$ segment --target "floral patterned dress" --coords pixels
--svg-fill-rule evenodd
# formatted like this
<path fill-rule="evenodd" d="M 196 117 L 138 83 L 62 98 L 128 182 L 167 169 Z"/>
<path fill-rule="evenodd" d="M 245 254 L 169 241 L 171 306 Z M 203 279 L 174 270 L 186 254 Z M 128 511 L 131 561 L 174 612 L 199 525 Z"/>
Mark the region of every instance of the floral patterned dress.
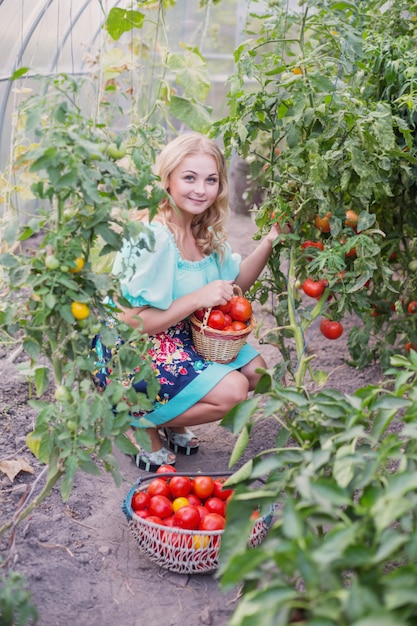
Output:
<path fill-rule="evenodd" d="M 215 279 L 234 280 L 239 275 L 241 256 L 233 253 L 228 246 L 223 260 L 215 252 L 199 261 L 190 261 L 182 259 L 171 232 L 161 224 L 153 223 L 149 226 L 150 232 L 136 243 L 126 241 L 116 258 L 113 271 L 121 277 L 121 292 L 133 307 L 149 306 L 167 310 L 175 299 L 194 291 Z M 235 360 L 227 364 L 221 364 L 208 361 L 199 355 L 194 348 L 189 320 L 185 319 L 166 331 L 149 337 L 151 343 L 150 354 L 154 371 L 160 385 L 159 393 L 150 412 L 132 415 L 132 425 L 138 427 L 144 426 L 141 422 L 142 417 L 158 426 L 176 417 L 199 401 L 230 371 L 239 369 L 253 359 L 259 353 L 247 343 L 241 350 Z M 93 347 L 97 355 L 98 368 L 95 374 L 96 383 L 101 386 L 108 384 L 109 371 L 106 365 L 113 351 L 102 344 L 98 336 Z M 145 382 L 134 383 L 134 388 L 139 392 L 146 391 Z M 154 238 L 155 248 L 151 251 L 151 241 L 144 241 L 143 238 Z"/>

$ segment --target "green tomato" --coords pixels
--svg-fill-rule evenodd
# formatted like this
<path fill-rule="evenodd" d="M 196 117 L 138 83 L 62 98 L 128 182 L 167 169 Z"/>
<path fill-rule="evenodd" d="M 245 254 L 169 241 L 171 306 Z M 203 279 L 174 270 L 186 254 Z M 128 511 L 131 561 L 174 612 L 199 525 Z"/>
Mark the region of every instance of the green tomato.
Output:
<path fill-rule="evenodd" d="M 408 265 L 408 269 L 412 272 L 417 272 L 417 260 L 412 260 Z"/>
<path fill-rule="evenodd" d="M 63 385 L 58 385 L 55 391 L 54 395 L 55 399 L 59 402 L 65 402 L 70 400 L 71 399 L 71 395 L 68 389 Z"/>
<path fill-rule="evenodd" d="M 126 154 L 126 149 L 122 144 L 118 147 L 116 143 L 112 143 L 107 146 L 107 153 L 110 158 L 117 160 L 123 158 Z"/>
<path fill-rule="evenodd" d="M 64 273 L 70 272 L 69 271 L 69 266 L 65 265 L 61 265 L 60 268 L 60 270 Z"/>
<path fill-rule="evenodd" d="M 53 270 L 57 269 L 60 265 L 60 262 L 55 255 L 51 254 L 50 254 L 45 257 L 45 265 L 48 269 Z"/>

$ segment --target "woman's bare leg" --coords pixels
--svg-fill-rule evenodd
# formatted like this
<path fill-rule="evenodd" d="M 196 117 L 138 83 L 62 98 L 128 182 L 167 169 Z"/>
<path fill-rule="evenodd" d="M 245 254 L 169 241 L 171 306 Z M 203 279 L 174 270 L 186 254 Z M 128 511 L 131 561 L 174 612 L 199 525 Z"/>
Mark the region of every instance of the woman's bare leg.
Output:
<path fill-rule="evenodd" d="M 220 420 L 232 408 L 240 402 L 246 399 L 249 389 L 249 382 L 246 376 L 238 371 L 233 371 L 228 374 L 207 394 L 198 402 L 183 413 L 172 420 L 163 424 L 164 426 L 173 427 L 177 430 L 178 427 L 191 427 L 197 425 Z"/>
<path fill-rule="evenodd" d="M 249 384 L 249 391 L 253 391 L 255 389 L 256 385 L 261 377 L 261 375 L 255 371 L 259 368 L 266 369 L 267 365 L 264 359 L 260 354 L 239 370 L 245 375 L 248 380 Z"/>
<path fill-rule="evenodd" d="M 260 377 L 256 370 L 258 368 L 265 368 L 266 364 L 263 358 L 259 355 L 243 367 L 241 371 L 232 371 L 228 374 L 207 394 L 198 402 L 183 413 L 172 420 L 163 424 L 180 434 L 184 433 L 186 428 L 198 425 L 221 420 L 227 412 L 240 402 L 246 399 L 249 391 L 254 389 Z M 162 443 L 157 428 L 150 428 L 146 430 L 150 438 L 151 450 L 155 452 L 161 449 Z"/>

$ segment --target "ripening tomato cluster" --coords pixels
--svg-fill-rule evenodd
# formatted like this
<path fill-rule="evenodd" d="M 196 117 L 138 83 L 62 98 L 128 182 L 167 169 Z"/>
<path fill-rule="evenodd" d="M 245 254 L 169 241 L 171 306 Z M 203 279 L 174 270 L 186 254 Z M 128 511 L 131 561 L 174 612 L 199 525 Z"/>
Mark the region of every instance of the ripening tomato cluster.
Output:
<path fill-rule="evenodd" d="M 225 528 L 227 504 L 234 490 L 224 488 L 225 478 L 213 478 L 209 476 L 198 475 L 192 478 L 188 476 L 176 475 L 176 470 L 171 466 L 161 466 L 156 473 L 174 475 L 157 477 L 151 481 L 146 489 L 136 491 L 132 497 L 131 506 L 136 515 L 158 525 L 193 531 L 215 531 Z"/>
<path fill-rule="evenodd" d="M 240 331 L 246 329 L 251 318 L 252 314 L 252 305 L 244 296 L 236 295 L 231 298 L 225 305 L 217 306 L 213 307 L 210 312 L 207 323 L 208 326 L 214 329 L 228 332 L 233 331 Z M 206 309 L 199 309 L 193 313 L 197 319 L 202 322 L 206 313 Z"/>

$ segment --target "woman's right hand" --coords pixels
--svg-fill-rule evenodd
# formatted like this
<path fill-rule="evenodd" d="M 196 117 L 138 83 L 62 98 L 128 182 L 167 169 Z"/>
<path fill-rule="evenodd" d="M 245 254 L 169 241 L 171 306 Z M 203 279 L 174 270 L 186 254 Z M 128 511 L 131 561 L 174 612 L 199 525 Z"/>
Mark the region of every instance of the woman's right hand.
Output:
<path fill-rule="evenodd" d="M 233 281 L 231 280 L 215 280 L 198 290 L 198 296 L 201 301 L 199 308 L 203 309 L 226 304 L 231 299 L 234 294 Z"/>

